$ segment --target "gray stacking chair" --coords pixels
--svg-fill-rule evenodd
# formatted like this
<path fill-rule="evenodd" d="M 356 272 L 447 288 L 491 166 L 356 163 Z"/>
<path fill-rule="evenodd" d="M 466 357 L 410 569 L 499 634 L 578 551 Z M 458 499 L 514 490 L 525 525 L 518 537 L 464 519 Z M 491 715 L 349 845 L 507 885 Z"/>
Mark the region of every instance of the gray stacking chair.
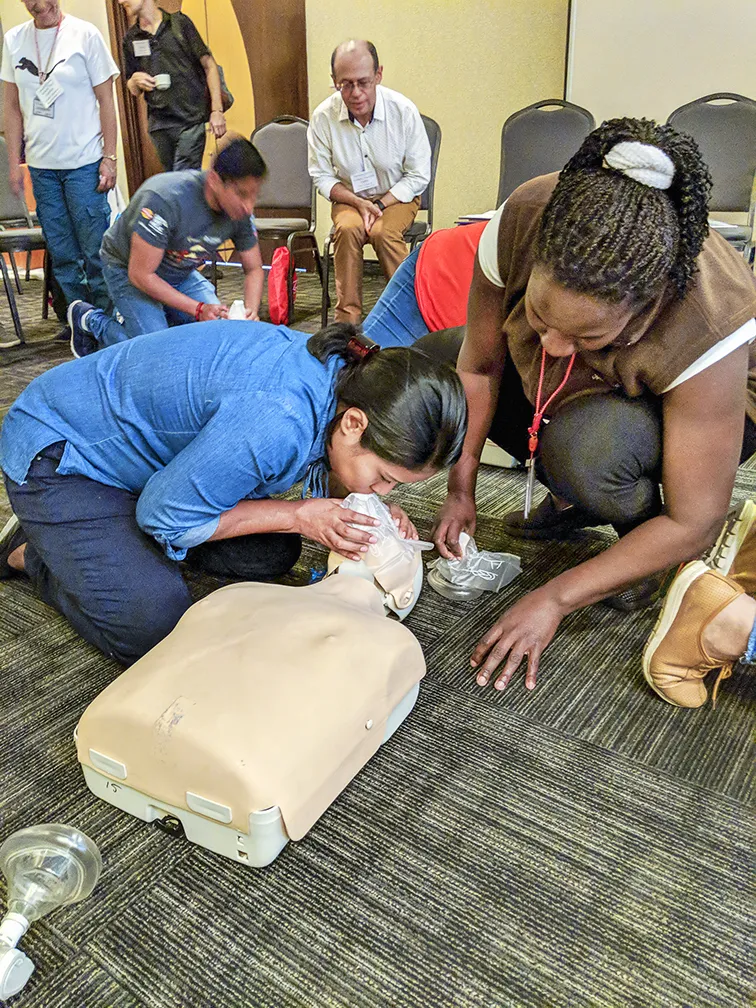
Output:
<path fill-rule="evenodd" d="M 6 140 L 0 136 L 0 270 L 16 336 L 20 343 L 25 342 L 12 283 L 3 253 L 7 253 L 10 259 L 17 288 L 21 294 L 20 282 L 14 256 L 16 252 L 30 252 L 36 250 L 46 250 L 46 245 L 41 227 L 32 226 L 32 221 L 24 200 L 13 193 L 9 183 L 9 161 Z M 42 312 L 43 319 L 48 317 L 47 295 L 49 282 L 49 256 L 45 255 L 45 277 Z"/>
<path fill-rule="evenodd" d="M 257 127 L 250 138 L 260 152 L 269 170 L 261 185 L 255 210 L 301 211 L 309 207 L 308 216 L 288 217 L 281 216 L 265 217 L 256 216 L 255 221 L 260 239 L 271 239 L 281 245 L 285 242 L 290 253 L 287 286 L 290 323 L 293 312 L 294 245 L 298 242 L 306 242 L 312 250 L 317 271 L 322 283 L 323 273 L 319 249 L 316 237 L 316 199 L 315 188 L 308 172 L 307 120 L 291 116 L 281 116 Z"/>
<path fill-rule="evenodd" d="M 756 200 L 756 101 L 734 93 L 713 93 L 681 106 L 670 114 L 666 123 L 675 129 L 692 137 L 697 143 L 712 175 L 713 187 L 709 209 L 714 216 L 718 212 L 748 213 L 747 225 L 720 230 L 723 236 L 743 250 L 744 255 L 750 260 L 754 247 L 754 215 Z"/>
<path fill-rule="evenodd" d="M 530 105 L 514 113 L 505 121 L 501 135 L 501 152 L 499 182 L 496 206 L 500 206 L 519 185 L 537 176 L 561 170 L 596 125 L 592 114 L 582 107 L 560 99 L 547 99 Z"/>
<path fill-rule="evenodd" d="M 421 196 L 420 212 L 425 212 L 426 220 L 415 220 L 403 235 L 404 241 L 409 244 L 411 251 L 433 231 L 433 211 L 435 180 L 442 136 L 441 129 L 438 123 L 430 117 L 420 114 L 428 136 L 431 152 L 431 178 L 428 186 Z M 334 233 L 332 228 L 325 242 L 323 257 L 323 288 L 321 321 L 323 326 L 328 325 L 328 312 L 330 301 L 328 293 L 331 256 L 331 247 Z"/>

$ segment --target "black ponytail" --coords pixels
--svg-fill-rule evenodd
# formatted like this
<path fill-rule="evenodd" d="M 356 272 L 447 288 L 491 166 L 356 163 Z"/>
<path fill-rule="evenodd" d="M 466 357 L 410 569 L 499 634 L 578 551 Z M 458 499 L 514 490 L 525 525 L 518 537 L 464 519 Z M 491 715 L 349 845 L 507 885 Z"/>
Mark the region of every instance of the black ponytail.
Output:
<path fill-rule="evenodd" d="M 560 174 L 559 181 L 543 214 L 536 255 L 565 287 L 613 302 L 650 300 L 669 282 L 679 297 L 683 297 L 694 276 L 697 257 L 708 234 L 708 204 L 712 180 L 695 141 L 666 125 L 658 125 L 651 120 L 622 118 L 607 121 L 591 133 Z M 605 155 L 620 141 L 636 141 L 659 148 L 673 161 L 675 172 L 671 187 L 665 190 L 643 185 L 621 172 L 604 166 Z"/>
<path fill-rule="evenodd" d="M 467 426 L 467 408 L 464 390 L 455 370 L 447 364 L 441 363 L 413 348 L 395 347 L 380 350 L 362 335 L 359 327 L 346 323 L 332 323 L 310 338 L 306 344 L 310 353 L 323 363 L 335 354 L 347 363 L 337 377 L 336 394 L 340 407 L 362 409 L 368 418 L 368 425 L 361 439 L 361 446 L 388 462 L 410 470 L 445 468 L 455 463 L 460 456 Z"/>

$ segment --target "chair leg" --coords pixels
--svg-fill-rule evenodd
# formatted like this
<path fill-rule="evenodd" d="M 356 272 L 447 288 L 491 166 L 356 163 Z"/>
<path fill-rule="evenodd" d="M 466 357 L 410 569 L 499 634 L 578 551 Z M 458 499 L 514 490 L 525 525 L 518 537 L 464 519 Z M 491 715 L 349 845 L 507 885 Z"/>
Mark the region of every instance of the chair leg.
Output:
<path fill-rule="evenodd" d="M 8 301 L 14 328 L 16 335 L 22 344 L 26 343 L 20 320 L 16 302 L 8 270 L 4 256 L 0 253 L 0 269 L 2 272 L 3 283 Z"/>
<path fill-rule="evenodd" d="M 29 249 L 26 256 L 25 279 L 28 282 L 30 279 L 32 253 Z"/>
<path fill-rule="evenodd" d="M 23 292 L 21 286 L 20 279 L 14 252 L 10 251 L 9 256 L 11 265 L 18 294 L 22 295 Z"/>
<path fill-rule="evenodd" d="M 324 327 L 328 325 L 329 303 L 329 284 L 330 262 L 330 239 L 327 239 L 324 246 L 322 261 L 322 290 L 321 313 L 321 326 Z"/>
<path fill-rule="evenodd" d="M 52 287 L 52 270 L 49 252 L 45 249 L 44 258 L 44 273 L 42 299 L 42 318 L 46 321 L 49 317 L 49 297 Z"/>

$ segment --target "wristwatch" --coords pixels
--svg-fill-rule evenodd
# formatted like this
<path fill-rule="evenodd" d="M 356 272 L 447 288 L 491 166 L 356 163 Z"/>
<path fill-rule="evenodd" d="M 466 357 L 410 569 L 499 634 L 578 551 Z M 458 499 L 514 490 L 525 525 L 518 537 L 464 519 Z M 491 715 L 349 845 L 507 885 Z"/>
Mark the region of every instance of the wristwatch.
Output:
<path fill-rule="evenodd" d="M 103 154 L 101 159 L 107 159 L 116 162 L 117 162 L 118 159 L 116 154 L 111 155 Z"/>
<path fill-rule="evenodd" d="M 374 203 L 382 212 L 386 210 L 386 206 L 385 205 L 382 201 L 381 199 L 376 199 L 372 201 L 374 202 Z"/>

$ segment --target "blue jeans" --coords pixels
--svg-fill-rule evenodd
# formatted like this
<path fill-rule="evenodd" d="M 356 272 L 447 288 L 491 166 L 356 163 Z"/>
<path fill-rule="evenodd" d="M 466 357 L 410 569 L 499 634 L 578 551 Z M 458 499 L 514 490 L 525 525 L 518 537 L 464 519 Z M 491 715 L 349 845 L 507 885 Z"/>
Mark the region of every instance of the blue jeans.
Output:
<path fill-rule="evenodd" d="M 99 161 L 73 170 L 42 169 L 29 167 L 38 215 L 51 258 L 53 271 L 68 303 L 78 299 L 90 302 L 110 312 L 112 305 L 103 276 L 100 255 L 100 248 L 103 236 L 109 226 L 110 210 L 106 193 L 96 192 L 99 182 Z"/>
<path fill-rule="evenodd" d="M 123 318 L 123 325 L 109 314 L 100 310 L 89 313 L 86 321 L 89 328 L 101 346 L 109 346 L 143 334 L 162 331 L 172 326 L 195 322 L 193 317 L 162 304 L 133 286 L 129 280 L 127 269 L 103 257 L 103 270 L 108 289 L 117 310 Z M 218 304 L 219 300 L 211 283 L 195 270 L 171 285 L 177 290 L 191 298 L 210 304 Z"/>
<path fill-rule="evenodd" d="M 429 330 L 420 312 L 415 291 L 415 275 L 420 246 L 418 246 L 401 264 L 389 281 L 378 301 L 363 322 L 363 331 L 366 336 L 382 347 L 399 346 L 411 346 L 417 339 L 428 334 Z"/>
<path fill-rule="evenodd" d="M 750 635 L 746 651 L 741 660 L 744 663 L 756 664 L 756 621 L 755 621 Z"/>
<path fill-rule="evenodd" d="M 73 474 L 63 475 L 56 472 L 66 443 L 59 442 L 46 448 L 32 462 L 25 482 L 21 486 L 6 476 L 6 487 L 13 508 L 28 539 L 23 566 L 44 601 L 58 611 L 85 640 L 123 665 L 130 665 L 169 634 L 192 601 L 179 564 L 169 558 L 136 522 L 137 494 Z M 219 577 L 249 580 L 269 580 L 286 574 L 296 563 L 301 549 L 300 535 L 288 533 L 262 533 L 200 544 L 187 553 L 188 566 Z"/>

